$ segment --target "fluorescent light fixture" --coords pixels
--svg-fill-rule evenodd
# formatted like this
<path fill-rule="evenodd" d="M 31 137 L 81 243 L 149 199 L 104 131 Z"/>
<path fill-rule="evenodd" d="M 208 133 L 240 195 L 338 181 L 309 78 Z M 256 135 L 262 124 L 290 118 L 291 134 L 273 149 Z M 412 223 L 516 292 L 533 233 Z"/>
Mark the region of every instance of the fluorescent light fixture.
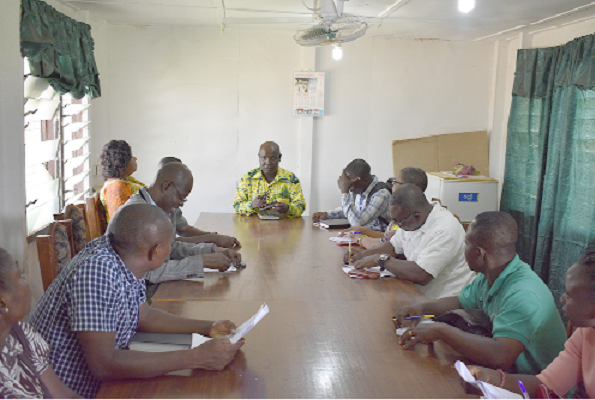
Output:
<path fill-rule="evenodd" d="M 458 3 L 458 8 L 460 12 L 467 13 L 474 9 L 475 7 L 475 0 L 459 0 Z"/>
<path fill-rule="evenodd" d="M 336 44 L 338 45 L 334 45 L 332 52 L 332 56 L 334 60 L 338 60 L 337 61 L 342 59 L 342 49 L 341 44 Z"/>

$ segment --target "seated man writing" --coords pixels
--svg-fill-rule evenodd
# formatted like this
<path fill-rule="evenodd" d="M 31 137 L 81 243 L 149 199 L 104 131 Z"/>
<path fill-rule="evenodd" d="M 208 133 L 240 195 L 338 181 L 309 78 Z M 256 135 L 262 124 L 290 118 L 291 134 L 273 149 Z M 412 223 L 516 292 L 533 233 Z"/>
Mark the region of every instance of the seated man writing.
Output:
<path fill-rule="evenodd" d="M 392 220 L 384 232 L 377 231 L 361 226 L 354 226 L 342 231 L 339 236 L 351 235 L 358 240 L 358 244 L 367 249 L 371 249 L 389 241 L 399 228 Z M 392 185 L 392 193 L 405 183 L 410 183 L 416 185 L 425 193 L 428 182 L 426 173 L 422 169 L 414 167 L 407 167 L 398 172 Z M 360 231 L 360 235 L 355 235 L 350 232 Z"/>
<path fill-rule="evenodd" d="M 390 202 L 390 211 L 393 222 L 400 227 L 390 241 L 372 249 L 356 253 L 352 256 L 356 261 L 353 266 L 359 269 L 380 265 L 401 279 L 409 280 L 418 285 L 421 291 L 428 297 L 433 299 L 459 294 L 463 287 L 474 279 L 474 274 L 469 269 L 464 256 L 465 242 L 465 231 L 454 215 L 438 204 L 433 205 L 429 203 L 420 188 L 412 184 L 404 184 L 393 192 Z M 348 261 L 347 253 L 344 261 Z"/>
<path fill-rule="evenodd" d="M 220 235 L 215 232 L 206 232 L 188 224 L 186 218 L 182 215 L 182 211 L 180 207 L 176 207 L 174 211 L 176 224 L 175 227 L 177 235 L 176 240 L 183 242 L 194 243 L 213 243 L 219 247 L 232 248 L 241 249 L 241 243 L 234 237 L 224 235 Z M 182 161 L 175 157 L 165 157 L 158 163 L 158 168 L 160 169 L 165 165 L 173 162 L 182 163 Z"/>
<path fill-rule="evenodd" d="M 161 267 L 147 272 L 145 278 L 154 285 L 165 281 L 204 277 L 204 267 L 211 268 L 223 271 L 227 270 L 231 264 L 237 265 L 241 260 L 240 254 L 230 249 L 220 248 L 211 243 L 203 243 L 195 244 L 172 240 L 170 253 Z M 123 205 L 114 216 L 112 220 L 116 218 L 120 211 L 133 204 L 145 204 L 156 205 L 169 215 L 171 223 L 174 227 L 178 225 L 175 209 L 183 206 L 193 187 L 193 179 L 191 171 L 183 164 L 174 162 L 163 166 L 158 172 L 154 182 L 147 188 L 142 188 Z M 107 233 L 114 233 L 115 228 L 111 221 L 107 229 Z"/>
<path fill-rule="evenodd" d="M 292 173 L 279 167 L 282 155 L 278 146 L 275 142 L 269 141 L 261 144 L 258 155 L 260 167 L 246 173 L 239 182 L 233 204 L 235 212 L 244 215 L 258 214 L 259 209 L 272 209 L 289 217 L 300 217 L 306 207 L 299 179 Z"/>
<path fill-rule="evenodd" d="M 315 223 L 325 219 L 339 219 L 346 218 L 351 226 L 361 226 L 375 231 L 384 232 L 390 222 L 389 201 L 391 194 L 385 183 L 379 182 L 377 177 L 371 175 L 371 168 L 365 160 L 355 159 L 344 169 L 337 182 L 341 193 L 341 206 L 328 212 L 317 212 L 312 215 L 312 221 Z"/>
<path fill-rule="evenodd" d="M 465 255 L 470 268 L 478 274 L 472 283 L 466 286 L 460 295 L 448 297 L 404 307 L 398 314 L 398 322 L 402 322 L 405 317 L 429 314 L 439 315 L 454 309 L 481 309 L 492 321 L 492 338 L 468 333 L 444 323 L 422 324 L 406 332 L 400 340 L 405 349 L 411 349 L 415 344 L 442 340 L 464 356 L 480 364 L 508 371 L 513 365 L 520 374 L 535 374 L 546 368 L 564 347 L 566 333 L 550 290 L 528 265 L 520 260 L 515 250 L 518 236 L 516 221 L 508 214 L 503 212 L 485 212 L 478 215 L 469 226 L 465 241 Z"/>
<path fill-rule="evenodd" d="M 542 385 L 562 396 L 563 396 L 579 383 L 583 382 L 588 398 L 595 398 L 595 248 L 591 247 L 587 249 L 582 257 L 566 272 L 565 287 L 565 293 L 561 296 L 560 301 L 563 305 L 563 310 L 569 321 L 576 329 L 565 345 L 565 349 L 538 375 L 510 375 L 500 371 L 474 366 L 469 367 L 471 373 L 478 379 L 520 394 L 518 380 L 522 380 L 530 398 L 548 398 L 537 396 L 538 388 Z"/>
<path fill-rule="evenodd" d="M 160 267 L 168 256 L 172 239 L 173 227 L 166 214 L 157 207 L 145 204 L 122 207 L 112 220 L 113 232 L 93 240 L 63 269 L 44 294 L 32 313 L 30 322 L 50 345 L 50 361 L 61 380 L 74 391 L 85 398 L 96 397 L 103 380 L 154 377 L 178 370 L 193 368 L 221 370 L 230 362 L 243 344 L 243 339 L 234 345 L 224 336 L 234 332 L 235 325 L 229 321 L 202 321 L 183 318 L 149 307 L 145 301 L 145 274 Z M 215 338 L 191 350 L 160 352 L 145 352 L 124 350 L 135 331 L 165 333 L 197 333 Z"/>

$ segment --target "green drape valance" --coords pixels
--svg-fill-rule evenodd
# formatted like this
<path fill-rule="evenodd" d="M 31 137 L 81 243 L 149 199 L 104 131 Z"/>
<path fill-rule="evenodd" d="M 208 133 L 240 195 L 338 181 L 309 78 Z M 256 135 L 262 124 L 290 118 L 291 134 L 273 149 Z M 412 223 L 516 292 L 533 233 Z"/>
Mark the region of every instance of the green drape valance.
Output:
<path fill-rule="evenodd" d="M 522 49 L 518 51 L 516 72 L 512 95 L 529 98 L 545 98 L 555 87 L 575 86 L 580 89 L 593 89 L 595 85 L 595 35 L 590 35 L 577 38 L 563 46 L 535 49 Z"/>
<path fill-rule="evenodd" d="M 98 98 L 101 94 L 99 76 L 93 52 L 94 48 L 94 41 L 91 35 L 91 27 L 68 17 L 41 0 L 22 0 L 21 35 L 21 54 L 29 60 L 31 74 L 36 77 L 48 78 L 50 83 L 55 90 L 61 93 L 70 93 L 74 98 L 79 99 L 87 95 L 91 98 Z"/>

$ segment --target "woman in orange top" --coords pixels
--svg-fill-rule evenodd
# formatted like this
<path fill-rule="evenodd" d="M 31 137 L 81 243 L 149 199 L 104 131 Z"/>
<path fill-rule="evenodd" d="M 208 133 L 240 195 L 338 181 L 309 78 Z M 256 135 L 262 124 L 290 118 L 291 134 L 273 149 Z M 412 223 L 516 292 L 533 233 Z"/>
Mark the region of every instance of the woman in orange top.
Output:
<path fill-rule="evenodd" d="M 134 194 L 138 193 L 139 189 L 146 186 L 146 185 L 130 176 L 137 170 L 137 158 L 133 157 L 130 145 L 125 140 L 112 140 L 104 146 L 100 155 L 102 170 L 102 175 L 105 181 L 100 194 L 101 201 L 106 210 L 108 222 L 118 209 Z"/>

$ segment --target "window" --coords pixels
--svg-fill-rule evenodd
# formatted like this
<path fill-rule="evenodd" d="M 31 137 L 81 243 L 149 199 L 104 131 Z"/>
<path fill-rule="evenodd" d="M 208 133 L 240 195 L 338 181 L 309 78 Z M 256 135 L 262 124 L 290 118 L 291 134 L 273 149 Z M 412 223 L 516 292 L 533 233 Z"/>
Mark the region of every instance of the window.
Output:
<path fill-rule="evenodd" d="M 27 229 L 29 234 L 39 230 L 53 220 L 53 214 L 58 213 L 67 205 L 82 200 L 89 191 L 89 174 L 90 170 L 89 157 L 89 111 L 90 103 L 88 97 L 78 100 L 72 98 L 69 94 L 59 95 L 49 84 L 48 79 L 34 77 L 29 74 L 27 61 L 25 58 L 25 91 L 24 120 L 25 168 Z"/>

